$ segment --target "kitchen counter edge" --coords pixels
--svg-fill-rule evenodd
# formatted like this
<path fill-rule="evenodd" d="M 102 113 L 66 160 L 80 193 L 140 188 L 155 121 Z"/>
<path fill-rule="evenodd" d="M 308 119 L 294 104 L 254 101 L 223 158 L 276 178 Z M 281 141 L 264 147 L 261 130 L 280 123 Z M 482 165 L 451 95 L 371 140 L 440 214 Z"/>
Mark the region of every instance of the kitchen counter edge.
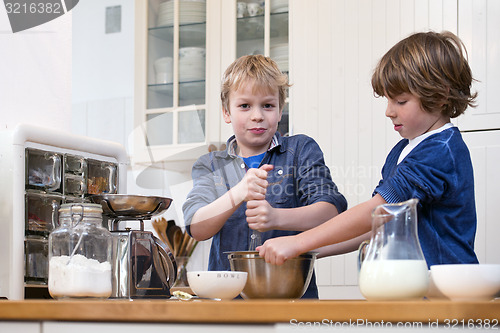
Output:
<path fill-rule="evenodd" d="M 498 328 L 500 313 L 500 300 L 461 302 L 443 300 L 435 301 L 424 300 L 418 301 L 384 301 L 344 300 L 243 300 L 222 301 L 202 300 L 181 301 L 174 300 L 26 300 L 20 301 L 0 300 L 0 321 L 64 321 L 87 322 L 138 322 L 203 323 L 262 323 L 321 322 L 326 320 L 330 322 L 353 322 L 361 320 L 372 322 L 437 322 L 444 323 L 453 321 L 461 323 L 480 320 L 495 320 Z"/>

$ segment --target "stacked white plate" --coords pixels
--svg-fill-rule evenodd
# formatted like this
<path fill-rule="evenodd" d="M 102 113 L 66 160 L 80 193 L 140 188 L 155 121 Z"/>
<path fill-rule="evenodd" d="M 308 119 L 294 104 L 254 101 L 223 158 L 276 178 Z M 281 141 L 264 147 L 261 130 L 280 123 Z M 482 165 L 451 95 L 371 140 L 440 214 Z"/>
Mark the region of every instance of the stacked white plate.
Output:
<path fill-rule="evenodd" d="M 288 10 L 288 0 L 272 0 L 271 3 L 271 13 L 278 13 L 287 12 Z"/>
<path fill-rule="evenodd" d="M 281 44 L 277 44 L 270 47 L 270 56 L 277 64 L 281 71 L 288 71 L 289 69 L 288 43 L 283 43 Z"/>
<path fill-rule="evenodd" d="M 181 82 L 190 81 L 203 80 L 205 77 L 205 66 L 206 52 L 205 48 L 197 47 L 184 47 L 179 49 L 179 79 Z"/>
<path fill-rule="evenodd" d="M 201 23 L 206 21 L 206 0 L 180 0 L 179 6 L 179 18 L 180 24 Z M 167 1 L 160 3 L 158 13 L 157 26 L 170 26 L 174 24 L 174 0 L 167 0 Z"/>

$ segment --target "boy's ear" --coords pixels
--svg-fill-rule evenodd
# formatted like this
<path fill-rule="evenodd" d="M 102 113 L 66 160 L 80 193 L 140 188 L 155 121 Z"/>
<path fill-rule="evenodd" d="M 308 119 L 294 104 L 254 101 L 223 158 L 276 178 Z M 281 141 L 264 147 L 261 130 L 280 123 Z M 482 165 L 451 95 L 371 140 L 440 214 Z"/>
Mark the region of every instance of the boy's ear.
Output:
<path fill-rule="evenodd" d="M 228 110 L 227 109 L 223 107 L 222 110 L 223 116 L 225 123 L 230 124 L 231 122 L 230 114 Z"/>

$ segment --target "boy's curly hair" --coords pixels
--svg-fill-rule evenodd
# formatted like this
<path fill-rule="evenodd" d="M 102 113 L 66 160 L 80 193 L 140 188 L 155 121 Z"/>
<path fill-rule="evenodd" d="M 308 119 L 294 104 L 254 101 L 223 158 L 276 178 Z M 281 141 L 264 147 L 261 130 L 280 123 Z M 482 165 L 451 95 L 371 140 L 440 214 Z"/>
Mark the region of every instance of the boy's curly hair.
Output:
<path fill-rule="evenodd" d="M 372 85 L 374 92 L 377 96 L 388 96 L 393 98 L 402 93 L 411 93 L 419 98 L 423 109 L 429 112 L 440 112 L 452 118 L 459 116 L 466 110 L 468 106 L 475 107 L 474 103 L 477 93 L 471 93 L 471 88 L 473 77 L 467 59 L 467 52 L 463 43 L 457 36 L 450 32 L 445 31 L 441 33 L 432 32 L 416 33 L 400 41 L 387 52 L 379 62 L 372 76 Z"/>
<path fill-rule="evenodd" d="M 271 58 L 260 55 L 247 55 L 236 59 L 226 70 L 222 78 L 221 95 L 222 107 L 229 112 L 229 96 L 231 91 L 237 91 L 241 85 L 253 80 L 255 82 L 254 89 L 263 89 L 266 91 L 278 91 L 279 95 L 279 109 L 281 112 L 285 104 L 286 96 L 286 91 L 290 86 L 288 82 L 288 78 L 286 74 L 282 73 L 277 65 Z"/>

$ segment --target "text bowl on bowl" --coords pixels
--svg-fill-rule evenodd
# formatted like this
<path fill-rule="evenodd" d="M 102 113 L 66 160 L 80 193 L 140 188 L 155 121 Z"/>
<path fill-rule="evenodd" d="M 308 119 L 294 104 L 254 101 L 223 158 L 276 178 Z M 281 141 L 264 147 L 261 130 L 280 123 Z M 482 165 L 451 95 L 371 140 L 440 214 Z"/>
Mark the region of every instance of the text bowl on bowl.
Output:
<path fill-rule="evenodd" d="M 203 298 L 211 298 L 225 300 L 233 299 L 238 296 L 245 286 L 248 276 L 247 272 L 219 271 L 191 271 L 187 273 L 187 279 L 190 287 L 197 296 Z"/>

